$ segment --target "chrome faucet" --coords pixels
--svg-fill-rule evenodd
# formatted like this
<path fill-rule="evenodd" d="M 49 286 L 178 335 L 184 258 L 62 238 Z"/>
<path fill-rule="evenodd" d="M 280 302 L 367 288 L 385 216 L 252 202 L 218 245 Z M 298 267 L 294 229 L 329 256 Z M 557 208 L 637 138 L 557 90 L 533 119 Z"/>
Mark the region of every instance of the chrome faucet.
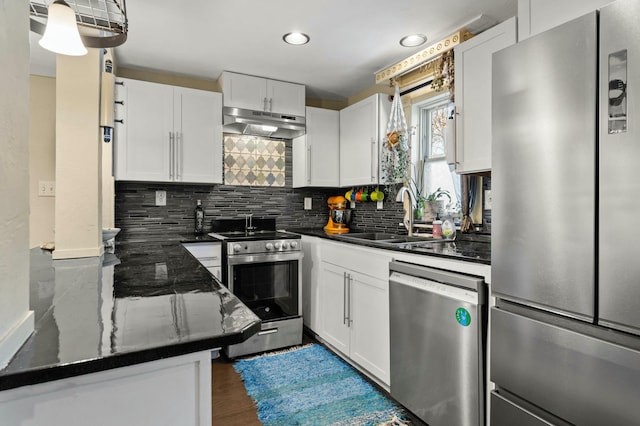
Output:
<path fill-rule="evenodd" d="M 252 218 L 253 214 L 245 214 L 245 233 L 252 234 L 256 229 L 257 228 L 252 225 Z"/>
<path fill-rule="evenodd" d="M 403 186 L 398 192 L 396 199 L 397 202 L 403 202 L 405 209 L 405 218 L 408 214 L 409 220 L 403 220 L 403 223 L 408 232 L 408 236 L 413 236 L 413 207 L 416 202 L 413 195 L 411 191 L 408 186 Z M 406 204 L 404 204 L 405 200 L 405 194 L 408 194 L 409 200 L 410 202 L 409 211 L 407 211 Z"/>

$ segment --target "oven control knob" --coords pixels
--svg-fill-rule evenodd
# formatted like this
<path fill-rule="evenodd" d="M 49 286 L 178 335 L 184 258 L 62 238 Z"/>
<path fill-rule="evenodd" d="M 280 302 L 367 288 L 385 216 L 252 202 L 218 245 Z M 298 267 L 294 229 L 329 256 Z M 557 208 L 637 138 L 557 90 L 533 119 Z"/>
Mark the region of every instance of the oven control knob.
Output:
<path fill-rule="evenodd" d="M 282 243 L 278 242 L 275 243 L 275 248 L 276 250 L 280 250 L 282 247 Z"/>
<path fill-rule="evenodd" d="M 265 247 L 267 251 L 269 251 L 273 250 L 273 244 L 271 243 L 266 243 Z"/>
<path fill-rule="evenodd" d="M 283 247 L 284 250 L 288 250 L 290 247 L 290 246 L 289 242 L 285 241 L 282 243 Z"/>
<path fill-rule="evenodd" d="M 233 247 L 233 251 L 236 253 L 238 253 L 242 250 L 242 246 L 239 244 L 235 244 Z"/>
<path fill-rule="evenodd" d="M 290 247 L 293 249 L 295 249 L 298 245 L 298 243 L 294 241 L 293 241 L 290 243 Z"/>

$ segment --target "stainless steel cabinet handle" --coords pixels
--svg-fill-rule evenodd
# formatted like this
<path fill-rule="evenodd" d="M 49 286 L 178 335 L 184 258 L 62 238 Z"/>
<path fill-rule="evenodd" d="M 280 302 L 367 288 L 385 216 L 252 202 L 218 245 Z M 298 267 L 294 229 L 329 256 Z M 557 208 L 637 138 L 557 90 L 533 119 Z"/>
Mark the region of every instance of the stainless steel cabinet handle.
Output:
<path fill-rule="evenodd" d="M 353 279 L 351 275 L 349 273 L 348 275 L 348 294 L 349 300 L 347 306 L 347 313 L 348 321 L 347 326 L 351 327 L 349 326 L 354 322 L 351 318 L 351 307 L 352 287 L 352 283 Z"/>
<path fill-rule="evenodd" d="M 263 111 L 267 111 L 267 99 L 265 96 L 263 99 Z"/>
<path fill-rule="evenodd" d="M 272 103 L 273 99 L 271 98 L 269 98 L 269 112 L 272 112 L 272 105 L 273 101 Z"/>
<path fill-rule="evenodd" d="M 169 171 L 170 179 L 172 179 L 173 181 L 174 173 L 174 137 L 173 132 L 169 132 L 170 145 L 169 148 Z"/>
<path fill-rule="evenodd" d="M 348 317 L 347 316 L 347 306 L 346 308 L 347 302 L 347 273 L 343 271 L 343 324 L 347 324 Z"/>
<path fill-rule="evenodd" d="M 180 132 L 176 132 L 176 176 L 177 180 L 182 180 L 182 172 L 183 150 L 183 134 Z"/>
<path fill-rule="evenodd" d="M 262 335 L 273 334 L 278 332 L 278 328 L 271 328 L 273 329 L 268 329 L 258 332 L 258 335 Z"/>
<path fill-rule="evenodd" d="M 308 145 L 307 148 L 307 168 L 306 166 L 307 174 L 307 183 L 310 184 L 311 184 L 311 145 Z"/>
<path fill-rule="evenodd" d="M 372 147 L 371 152 L 372 152 L 371 159 L 371 177 L 372 183 L 376 183 L 376 174 L 377 162 L 375 161 L 376 153 L 376 146 L 377 144 L 375 139 L 371 138 Z"/>

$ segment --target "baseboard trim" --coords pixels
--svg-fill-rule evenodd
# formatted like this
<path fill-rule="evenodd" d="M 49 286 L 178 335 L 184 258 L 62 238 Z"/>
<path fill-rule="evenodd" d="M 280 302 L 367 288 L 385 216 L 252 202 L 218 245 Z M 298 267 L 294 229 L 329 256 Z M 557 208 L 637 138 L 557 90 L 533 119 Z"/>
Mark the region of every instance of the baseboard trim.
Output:
<path fill-rule="evenodd" d="M 4 369 L 34 330 L 34 311 L 27 311 L 24 317 L 4 336 L 0 340 L 0 369 Z"/>

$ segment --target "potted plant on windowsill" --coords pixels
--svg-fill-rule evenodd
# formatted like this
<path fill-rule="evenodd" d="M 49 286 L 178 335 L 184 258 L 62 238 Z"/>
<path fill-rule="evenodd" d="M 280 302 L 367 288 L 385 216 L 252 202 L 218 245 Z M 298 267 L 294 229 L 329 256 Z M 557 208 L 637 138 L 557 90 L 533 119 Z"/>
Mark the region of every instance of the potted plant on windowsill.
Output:
<path fill-rule="evenodd" d="M 423 212 L 422 216 L 423 220 L 432 221 L 437 217 L 439 213 L 444 213 L 444 198 L 448 199 L 449 202 L 451 202 L 451 197 L 449 191 L 443 189 L 439 187 L 433 192 L 428 195 L 424 201 Z"/>

